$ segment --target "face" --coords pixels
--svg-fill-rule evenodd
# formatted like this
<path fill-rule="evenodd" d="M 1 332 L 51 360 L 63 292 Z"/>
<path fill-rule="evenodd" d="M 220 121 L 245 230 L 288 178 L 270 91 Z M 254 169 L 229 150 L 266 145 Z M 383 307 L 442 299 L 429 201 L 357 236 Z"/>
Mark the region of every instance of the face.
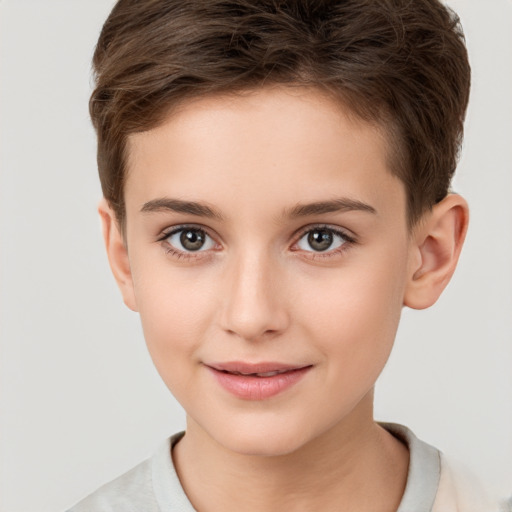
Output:
<path fill-rule="evenodd" d="M 235 97 L 204 98 L 189 103 L 157 129 L 133 135 L 129 141 L 129 167 L 125 191 L 129 272 L 125 302 L 140 313 L 148 349 L 164 382 L 186 410 L 190 429 L 240 454 L 287 454 L 349 425 L 361 428 L 372 422 L 372 389 L 392 347 L 403 303 L 410 257 L 404 185 L 389 172 L 385 137 L 374 127 L 347 116 L 342 107 L 312 89 L 274 87 Z"/>

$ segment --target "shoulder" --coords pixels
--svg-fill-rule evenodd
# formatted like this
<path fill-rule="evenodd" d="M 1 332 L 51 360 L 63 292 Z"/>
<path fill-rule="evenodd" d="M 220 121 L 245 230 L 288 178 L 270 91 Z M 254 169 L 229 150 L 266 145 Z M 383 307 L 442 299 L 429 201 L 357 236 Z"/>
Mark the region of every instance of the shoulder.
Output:
<path fill-rule="evenodd" d="M 93 511 L 98 512 L 134 512 L 142 510 L 146 512 L 159 512 L 159 508 L 155 500 L 153 491 L 151 469 L 151 460 L 146 460 L 121 476 L 99 488 L 99 489 L 73 507 L 67 512 L 89 512 Z"/>
<path fill-rule="evenodd" d="M 499 500 L 492 497 L 482 484 L 467 468 L 460 464 L 450 460 L 443 454 L 441 454 L 441 471 L 438 489 L 433 507 L 432 512 L 458 511 L 463 512 L 496 512 L 503 511 L 503 504 L 500 506 Z"/>
<path fill-rule="evenodd" d="M 183 436 L 185 432 L 179 432 L 162 443 L 153 456 L 119 477 L 103 486 L 73 507 L 67 512 L 159 512 L 163 510 L 185 512 L 195 512 L 182 488 L 173 463 L 171 453 L 172 448 Z"/>
<path fill-rule="evenodd" d="M 475 476 L 463 466 L 447 459 L 445 455 L 434 447 L 418 439 L 408 428 L 401 425 L 389 423 L 381 423 L 382 427 L 399 439 L 407 446 L 410 455 L 408 475 L 405 491 L 398 512 L 456 512 L 504 512 L 508 509 L 501 508 L 498 500 L 492 498 Z"/>

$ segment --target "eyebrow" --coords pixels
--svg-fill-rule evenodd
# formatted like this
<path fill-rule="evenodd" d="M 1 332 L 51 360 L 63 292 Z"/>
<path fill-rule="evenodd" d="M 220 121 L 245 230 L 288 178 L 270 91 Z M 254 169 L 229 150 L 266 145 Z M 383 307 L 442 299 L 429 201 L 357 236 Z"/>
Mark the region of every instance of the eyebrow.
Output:
<path fill-rule="evenodd" d="M 361 211 L 373 214 L 377 214 L 376 209 L 370 205 L 360 201 L 347 198 L 339 198 L 333 200 L 302 204 L 300 203 L 284 212 L 284 217 L 297 218 L 328 213 L 348 211 Z M 198 202 L 167 198 L 157 198 L 144 203 L 140 212 L 148 213 L 169 211 L 194 215 L 200 217 L 212 218 L 218 220 L 223 220 L 222 214 L 214 208 Z"/>
<path fill-rule="evenodd" d="M 141 209 L 141 212 L 147 213 L 169 211 L 180 213 L 184 213 L 202 217 L 213 218 L 219 220 L 223 218 L 220 212 L 213 208 L 204 204 L 192 201 L 186 201 L 177 199 L 165 198 L 157 198 L 144 203 Z"/>
<path fill-rule="evenodd" d="M 350 211 L 361 211 L 373 214 L 377 214 L 377 210 L 369 204 L 360 201 L 347 198 L 332 199 L 334 200 L 316 202 L 307 204 L 298 204 L 285 212 L 285 215 L 294 218 L 337 212 Z"/>

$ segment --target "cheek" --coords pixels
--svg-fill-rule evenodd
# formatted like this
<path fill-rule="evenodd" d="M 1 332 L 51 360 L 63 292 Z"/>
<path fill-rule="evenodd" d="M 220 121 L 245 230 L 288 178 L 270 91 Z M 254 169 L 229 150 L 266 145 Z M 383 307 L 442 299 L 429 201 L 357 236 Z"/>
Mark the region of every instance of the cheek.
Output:
<path fill-rule="evenodd" d="M 373 382 L 385 365 L 394 341 L 400 317 L 403 299 L 404 279 L 401 273 L 401 257 L 398 255 L 385 261 L 381 259 L 378 263 L 362 262 L 347 269 L 341 268 L 319 280 L 315 283 L 316 291 L 309 300 L 301 300 L 300 313 L 303 327 L 309 339 L 316 340 L 317 346 L 332 370 L 333 378 L 337 375 L 341 377 L 346 385 L 366 380 Z"/>
<path fill-rule="evenodd" d="M 145 272 L 137 272 L 137 265 L 133 270 L 135 292 L 145 338 L 150 354 L 159 373 L 168 387 L 173 387 L 173 383 L 180 382 L 186 385 L 187 376 L 183 362 L 185 358 L 193 363 L 197 348 L 204 342 L 215 312 L 215 302 L 212 288 L 208 284 L 210 280 L 191 272 L 177 271 L 164 264 L 162 268 L 154 267 L 143 267 Z"/>

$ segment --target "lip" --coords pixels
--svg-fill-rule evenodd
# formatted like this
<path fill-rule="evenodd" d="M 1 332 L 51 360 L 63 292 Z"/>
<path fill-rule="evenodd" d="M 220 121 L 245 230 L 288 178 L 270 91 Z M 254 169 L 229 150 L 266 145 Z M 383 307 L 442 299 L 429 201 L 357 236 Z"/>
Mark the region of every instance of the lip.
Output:
<path fill-rule="evenodd" d="M 246 400 L 261 401 L 280 394 L 300 381 L 311 369 L 313 365 L 293 365 L 274 362 L 249 363 L 237 361 L 231 362 L 213 363 L 205 365 L 224 389 L 236 397 Z"/>

